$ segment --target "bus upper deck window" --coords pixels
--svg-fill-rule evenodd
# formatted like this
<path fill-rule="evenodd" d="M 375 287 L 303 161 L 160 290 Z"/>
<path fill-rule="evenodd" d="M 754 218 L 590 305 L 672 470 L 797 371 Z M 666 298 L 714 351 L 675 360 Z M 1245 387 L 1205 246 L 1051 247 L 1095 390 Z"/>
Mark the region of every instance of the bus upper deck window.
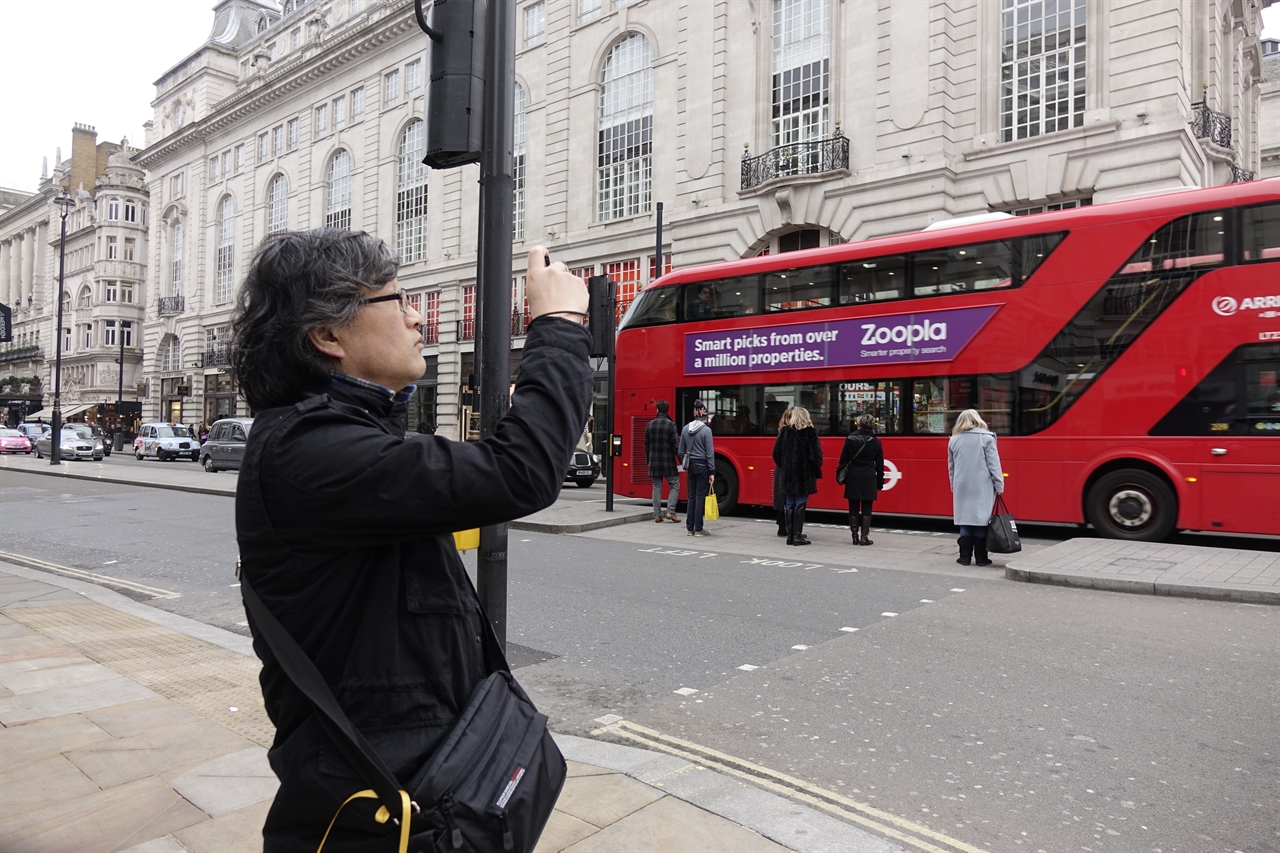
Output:
<path fill-rule="evenodd" d="M 764 278 L 765 307 L 767 312 L 785 311 L 832 306 L 833 270 L 828 266 L 807 267 L 766 274 Z"/>
<path fill-rule="evenodd" d="M 843 305 L 897 299 L 905 296 L 906 262 L 902 255 L 865 259 L 842 265 L 840 269 L 839 286 L 839 303 Z"/>
<path fill-rule="evenodd" d="M 1242 211 L 1241 240 L 1243 258 L 1246 262 L 1253 261 L 1280 260 L 1280 204 L 1269 204 L 1247 208 Z"/>
<path fill-rule="evenodd" d="M 624 319 L 624 324 L 629 327 L 657 325 L 676 322 L 676 310 L 680 287 L 657 287 L 640 292 Z"/>
<path fill-rule="evenodd" d="M 1002 241 L 926 250 L 913 255 L 914 291 L 915 296 L 927 296 L 1005 288 L 1014 285 L 1013 242 Z"/>
<path fill-rule="evenodd" d="M 759 313 L 759 288 L 757 275 L 736 278 L 692 283 L 683 286 L 683 321 L 695 321 L 728 318 L 755 314 Z"/>

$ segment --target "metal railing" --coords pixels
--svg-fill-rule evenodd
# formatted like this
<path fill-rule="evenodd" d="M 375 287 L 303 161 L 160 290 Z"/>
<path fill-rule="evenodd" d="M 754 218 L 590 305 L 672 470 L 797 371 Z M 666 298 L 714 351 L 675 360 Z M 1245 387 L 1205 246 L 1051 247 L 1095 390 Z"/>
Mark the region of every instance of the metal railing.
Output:
<path fill-rule="evenodd" d="M 4 363 L 9 362 L 41 358 L 41 348 L 37 345 L 31 345 L 29 346 L 15 347 L 0 351 L 0 363 Z"/>
<path fill-rule="evenodd" d="M 231 366 L 231 350 L 229 346 L 207 348 L 204 355 L 204 367 Z"/>
<path fill-rule="evenodd" d="M 474 340 L 476 331 L 476 323 L 475 319 L 464 319 L 457 321 L 457 337 L 458 341 Z"/>
<path fill-rule="evenodd" d="M 1232 183 L 1237 183 L 1250 182 L 1255 180 L 1255 171 L 1244 169 L 1235 165 L 1231 165 Z"/>
<path fill-rule="evenodd" d="M 160 297 L 158 301 L 158 314 L 162 315 L 180 314 L 184 309 L 184 297 L 178 296 L 173 296 L 169 297 Z"/>
<path fill-rule="evenodd" d="M 849 141 L 838 128 L 832 136 L 821 139 L 778 146 L 760 155 L 754 157 L 744 152 L 741 165 L 741 190 L 748 190 L 778 178 L 802 175 L 818 174 L 849 168 Z"/>
<path fill-rule="evenodd" d="M 1194 134 L 1197 139 L 1207 139 L 1213 144 L 1221 148 L 1228 149 L 1232 147 L 1232 118 L 1228 115 L 1208 108 L 1206 103 L 1202 101 L 1192 105 L 1193 110 L 1192 125 Z"/>
<path fill-rule="evenodd" d="M 421 327 L 422 340 L 426 344 L 435 344 L 439 342 L 439 335 L 440 333 L 438 321 L 431 323 L 424 323 Z"/>
<path fill-rule="evenodd" d="M 525 335 L 529 324 L 532 318 L 529 313 L 514 312 L 511 317 L 511 333 L 512 337 L 519 337 Z"/>

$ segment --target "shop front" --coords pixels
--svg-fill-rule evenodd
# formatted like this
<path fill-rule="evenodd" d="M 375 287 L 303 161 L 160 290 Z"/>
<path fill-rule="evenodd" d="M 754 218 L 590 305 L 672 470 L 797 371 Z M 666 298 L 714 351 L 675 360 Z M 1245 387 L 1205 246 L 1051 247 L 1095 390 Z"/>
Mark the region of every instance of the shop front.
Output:
<path fill-rule="evenodd" d="M 183 423 L 184 400 L 191 394 L 190 378 L 186 377 L 172 377 L 161 379 L 161 395 L 160 416 L 163 422 L 174 423 Z"/>
<path fill-rule="evenodd" d="M 237 389 L 233 374 L 227 368 L 205 371 L 204 423 L 211 425 L 219 419 L 237 416 Z"/>

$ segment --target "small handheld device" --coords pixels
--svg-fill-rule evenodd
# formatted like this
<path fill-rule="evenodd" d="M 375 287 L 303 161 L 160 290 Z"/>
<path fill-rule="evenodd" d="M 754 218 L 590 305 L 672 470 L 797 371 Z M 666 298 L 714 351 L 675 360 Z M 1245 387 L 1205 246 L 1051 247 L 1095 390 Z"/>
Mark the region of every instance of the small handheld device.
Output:
<path fill-rule="evenodd" d="M 545 253 L 544 258 L 545 266 L 549 267 L 552 263 L 550 259 L 549 253 Z"/>

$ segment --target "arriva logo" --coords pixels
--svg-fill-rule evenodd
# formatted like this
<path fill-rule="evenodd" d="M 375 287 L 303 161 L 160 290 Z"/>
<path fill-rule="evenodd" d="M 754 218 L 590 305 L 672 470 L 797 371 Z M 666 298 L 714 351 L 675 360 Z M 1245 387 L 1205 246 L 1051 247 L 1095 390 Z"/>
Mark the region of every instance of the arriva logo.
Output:
<path fill-rule="evenodd" d="M 1238 304 L 1235 298 L 1228 296 L 1221 296 L 1213 299 L 1212 306 L 1214 312 L 1222 316 L 1230 316 L 1236 313 L 1238 309 Z"/>
<path fill-rule="evenodd" d="M 886 458 L 884 461 L 884 475 L 885 483 L 881 490 L 886 491 L 892 490 L 903 476 L 895 464 Z"/>

